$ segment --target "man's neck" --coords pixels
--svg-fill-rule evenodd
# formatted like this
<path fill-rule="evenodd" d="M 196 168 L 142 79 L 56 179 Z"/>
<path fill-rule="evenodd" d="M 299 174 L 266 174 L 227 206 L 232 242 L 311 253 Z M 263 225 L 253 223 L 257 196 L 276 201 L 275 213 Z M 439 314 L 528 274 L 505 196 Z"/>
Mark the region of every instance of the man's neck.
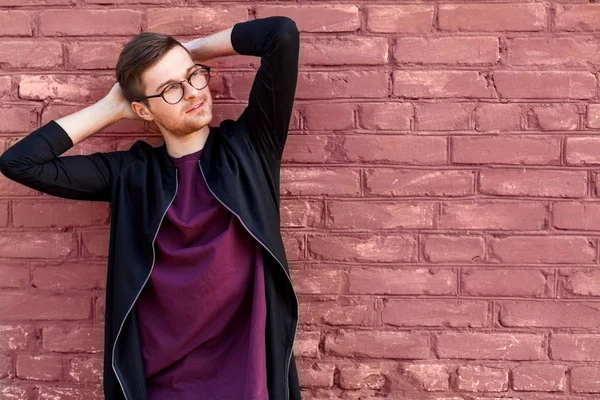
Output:
<path fill-rule="evenodd" d="M 162 132 L 166 143 L 167 153 L 174 158 L 179 158 L 203 149 L 210 132 L 210 127 L 207 125 L 199 130 L 183 137 L 178 137 L 171 134 Z"/>

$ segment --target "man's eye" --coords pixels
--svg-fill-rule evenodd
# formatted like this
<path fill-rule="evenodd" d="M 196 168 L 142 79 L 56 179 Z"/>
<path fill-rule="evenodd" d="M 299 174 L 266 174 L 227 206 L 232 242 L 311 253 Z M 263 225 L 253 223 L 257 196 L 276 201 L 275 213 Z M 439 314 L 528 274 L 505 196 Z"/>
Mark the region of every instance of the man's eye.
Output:
<path fill-rule="evenodd" d="M 179 85 L 175 84 L 170 84 L 172 85 L 167 86 L 165 90 L 165 94 L 166 93 L 170 91 L 177 90 Z"/>

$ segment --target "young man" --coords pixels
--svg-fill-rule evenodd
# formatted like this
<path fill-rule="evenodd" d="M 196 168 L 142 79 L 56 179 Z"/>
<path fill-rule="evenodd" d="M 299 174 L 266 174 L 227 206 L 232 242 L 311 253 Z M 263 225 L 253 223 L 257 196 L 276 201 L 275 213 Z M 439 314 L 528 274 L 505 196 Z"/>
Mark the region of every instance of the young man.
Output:
<path fill-rule="evenodd" d="M 64 198 L 111 202 L 111 219 L 107 278 L 104 362 L 104 390 L 106 399 L 275 400 L 301 399 L 293 348 L 298 322 L 298 300 L 291 281 L 280 231 L 279 184 L 281 157 L 288 132 L 297 80 L 300 35 L 294 21 L 285 17 L 271 17 L 235 24 L 232 28 L 182 44 L 169 36 L 149 33 L 136 36 L 124 47 L 117 64 L 117 83 L 101 101 L 75 113 L 45 124 L 8 149 L 0 159 L 0 169 L 7 177 L 39 191 Z M 200 62 L 216 57 L 238 54 L 260 56 L 261 62 L 250 93 L 247 107 L 237 120 L 225 120 L 217 127 L 208 126 L 212 118 L 212 100 L 209 88 L 210 69 Z M 58 157 L 72 146 L 121 118 L 154 120 L 166 141 L 157 148 L 139 140 L 127 151 Z"/>

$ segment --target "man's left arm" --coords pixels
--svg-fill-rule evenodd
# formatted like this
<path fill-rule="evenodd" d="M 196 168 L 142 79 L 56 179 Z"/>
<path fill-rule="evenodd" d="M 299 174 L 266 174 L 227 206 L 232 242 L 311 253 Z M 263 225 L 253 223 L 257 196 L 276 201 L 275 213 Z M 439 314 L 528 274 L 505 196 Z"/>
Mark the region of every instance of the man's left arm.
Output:
<path fill-rule="evenodd" d="M 258 56 L 262 59 L 256 75 L 249 96 L 248 105 L 238 120 L 247 125 L 251 138 L 273 157 L 280 160 L 287 137 L 297 83 L 300 40 L 298 28 L 293 20 L 287 17 L 275 16 L 237 23 L 233 27 L 204 38 L 197 39 L 184 44 L 190 51 L 194 60 L 203 61 L 215 57 L 238 54 Z"/>

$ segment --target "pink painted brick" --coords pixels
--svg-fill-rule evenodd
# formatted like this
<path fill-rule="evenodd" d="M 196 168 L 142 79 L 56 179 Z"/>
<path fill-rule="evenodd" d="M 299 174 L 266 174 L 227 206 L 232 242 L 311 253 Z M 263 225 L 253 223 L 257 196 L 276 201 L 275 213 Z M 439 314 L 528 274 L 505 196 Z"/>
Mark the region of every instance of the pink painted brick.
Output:
<path fill-rule="evenodd" d="M 200 6 L 188 8 L 179 7 L 153 8 L 146 10 L 146 18 L 147 22 L 144 25 L 144 31 L 150 31 L 172 35 L 189 35 L 196 37 L 199 35 L 205 35 L 229 28 L 238 22 L 244 21 L 248 19 L 248 10 L 246 6 L 217 7 Z"/>
<path fill-rule="evenodd" d="M 546 10 L 544 4 L 540 3 L 529 3 L 525 4 L 513 3 L 511 4 L 443 4 L 439 6 L 438 18 L 439 20 L 439 28 L 444 31 L 540 31 L 545 28 L 546 16 Z"/>
<path fill-rule="evenodd" d="M 450 201 L 442 204 L 438 228 L 453 230 L 459 229 L 468 230 L 486 229 L 495 230 L 536 230 L 543 229 L 548 214 L 544 203 L 534 202 L 513 201 L 509 202 L 499 201 L 478 200 L 477 202 L 466 202 Z"/>
<path fill-rule="evenodd" d="M 405 71 L 399 70 L 394 72 L 393 77 L 393 90 L 394 94 L 400 97 L 411 98 L 451 98 L 455 97 L 474 98 L 492 98 L 492 88 L 488 86 L 487 80 L 475 71 Z"/>
<path fill-rule="evenodd" d="M 365 103 L 360 105 L 359 110 L 359 118 L 361 127 L 368 129 L 387 130 L 409 130 L 411 125 L 411 119 L 414 113 L 413 106 L 409 103 L 395 103 L 389 102 L 387 103 Z"/>
<path fill-rule="evenodd" d="M 33 36 L 33 19 L 31 14 L 27 11 L 15 10 L 8 10 L 4 11 L 0 11 L 0 35 L 5 36 Z M 2 57 L 5 61 L 4 57 Z"/>
<path fill-rule="evenodd" d="M 39 15 L 39 28 L 41 33 L 45 36 L 85 36 L 108 35 L 135 35 L 141 32 L 142 13 L 132 10 L 123 9 L 103 10 L 86 10 L 82 9 L 76 10 L 65 10 L 56 9 L 44 11 Z"/>
<path fill-rule="evenodd" d="M 423 38 L 405 37 L 396 39 L 396 44 L 394 54 L 394 59 L 397 64 L 443 64 L 466 65 L 492 65 L 496 64 L 499 58 L 499 47 L 498 38 L 494 37 L 449 37 Z"/>
<path fill-rule="evenodd" d="M 571 5 L 565 4 L 557 4 L 555 7 L 555 26 L 557 30 L 574 31 L 596 31 L 600 29 L 600 11 L 596 4 Z"/>
<path fill-rule="evenodd" d="M 593 263 L 596 257 L 595 242 L 585 237 L 577 236 L 512 236 L 508 237 L 503 237 L 491 238 L 488 240 L 489 252 L 489 259 L 494 262 L 501 263 L 515 263 L 558 264 L 563 263 L 567 264 L 588 263 Z"/>
<path fill-rule="evenodd" d="M 474 177 L 473 173 L 469 171 L 427 170 L 409 170 L 382 168 L 365 169 L 365 193 L 369 195 L 380 196 L 464 196 L 473 194 Z"/>
<path fill-rule="evenodd" d="M 353 37 L 348 37 L 308 38 L 301 41 L 300 64 L 305 65 L 373 65 L 381 65 L 387 63 L 388 55 L 388 42 L 386 38 L 374 37 Z"/>
<path fill-rule="evenodd" d="M 553 197 L 582 197 L 586 195 L 588 181 L 586 171 L 545 170 L 527 169 L 487 169 L 480 172 L 480 191 L 485 194 L 501 196 L 530 196 Z"/>
<path fill-rule="evenodd" d="M 579 123 L 579 113 L 577 105 L 573 104 L 545 104 L 543 105 L 533 106 L 529 112 L 528 116 L 528 120 L 529 129 L 538 129 L 543 131 L 558 130 L 577 130 Z"/>
<path fill-rule="evenodd" d="M 495 71 L 493 75 L 500 98 L 519 99 L 523 98 L 532 99 L 548 98 L 555 99 L 589 99 L 595 97 L 596 77 L 591 72 L 577 71 Z"/>
<path fill-rule="evenodd" d="M 485 254 L 485 245 L 483 237 L 455 236 L 433 235 L 423 237 L 422 241 L 423 251 L 423 257 L 426 262 L 436 263 L 453 262 L 482 262 Z"/>
<path fill-rule="evenodd" d="M 468 137 L 453 137 L 452 142 L 452 162 L 460 164 L 520 164 L 543 165 L 557 165 L 560 161 L 560 139 L 556 137 L 532 136 L 528 137 L 522 136 L 517 137 L 495 136 L 478 137 L 470 136 Z"/>
<path fill-rule="evenodd" d="M 388 96 L 389 88 L 387 75 L 379 71 L 349 70 L 351 71 L 335 71 L 321 72 L 317 71 L 305 72 L 299 72 L 297 88 L 296 89 L 296 99 L 320 99 L 343 98 L 353 98 L 357 97 L 366 98 L 380 98 Z"/>
<path fill-rule="evenodd" d="M 299 30 L 302 32 L 343 32 L 356 31 L 360 26 L 360 16 L 358 7 L 356 5 L 320 4 L 305 4 L 301 5 L 259 5 L 256 9 L 256 14 L 257 18 L 284 15 L 295 20 Z"/>
<path fill-rule="evenodd" d="M 463 130 L 469 130 L 471 117 L 475 106 L 471 103 L 420 103 L 415 106 L 416 112 L 415 125 L 415 129 L 421 131 L 426 131 L 430 130 L 434 131 Z"/>
<path fill-rule="evenodd" d="M 486 132 L 515 131 L 521 130 L 521 120 L 524 113 L 520 105 L 516 104 L 487 103 L 478 105 L 475 111 L 475 131 Z"/>
<path fill-rule="evenodd" d="M 416 5 L 382 6 L 367 6 L 367 26 L 370 31 L 386 33 L 427 33 L 432 31 L 433 25 L 434 5 Z"/>
<path fill-rule="evenodd" d="M 541 66 L 547 65 L 552 66 L 585 67 L 591 64 L 596 66 L 600 64 L 600 56 L 596 50 L 600 44 L 598 39 L 590 37 L 551 37 L 537 38 L 530 37 L 526 38 L 515 38 L 509 41 L 508 46 L 508 61 L 510 65 Z"/>

